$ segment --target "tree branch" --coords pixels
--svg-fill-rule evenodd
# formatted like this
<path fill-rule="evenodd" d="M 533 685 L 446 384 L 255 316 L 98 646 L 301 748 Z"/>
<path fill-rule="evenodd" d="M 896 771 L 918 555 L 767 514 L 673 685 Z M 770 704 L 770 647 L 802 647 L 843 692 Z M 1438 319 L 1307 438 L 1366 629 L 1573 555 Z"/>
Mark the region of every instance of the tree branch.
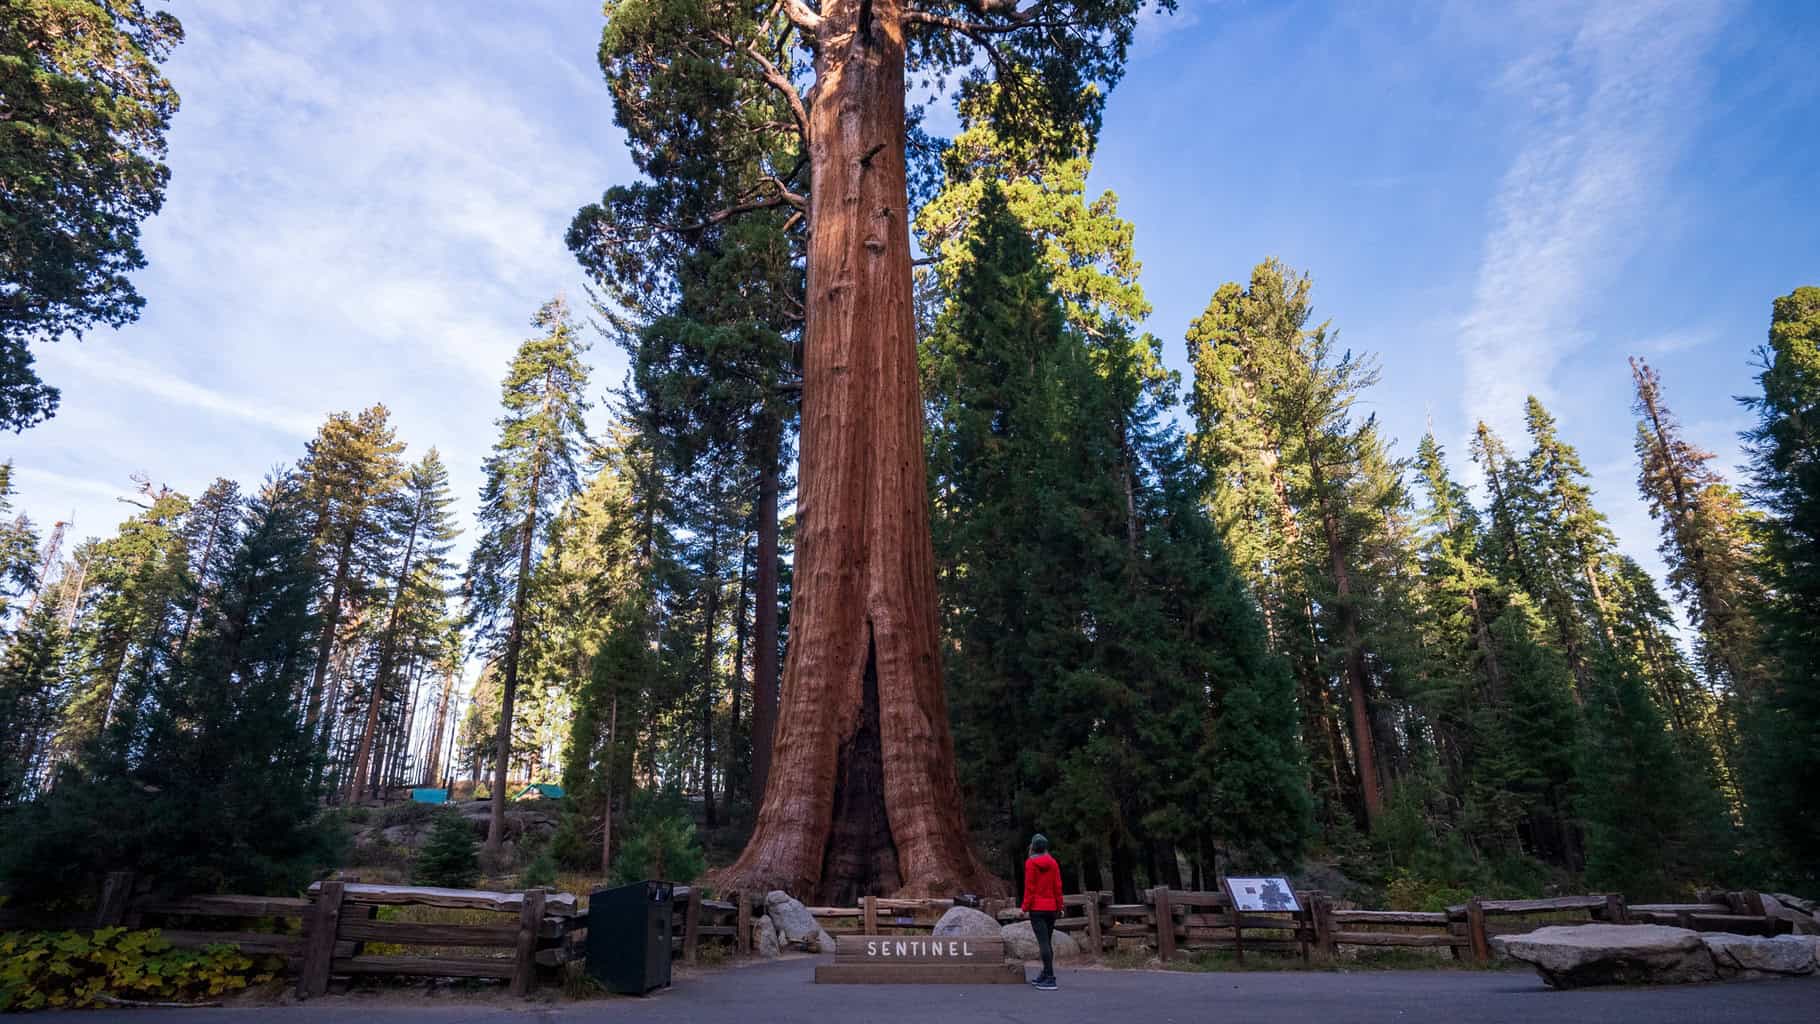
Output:
<path fill-rule="evenodd" d="M 784 12 L 791 22 L 806 33 L 813 33 L 817 31 L 821 22 L 822 17 L 801 0 L 784 0 L 783 6 Z"/>
<path fill-rule="evenodd" d="M 810 128 L 807 110 L 801 96 L 787 76 L 759 49 L 756 42 L 749 42 L 741 49 L 727 34 L 717 31 L 711 35 L 730 51 L 743 52 L 757 64 L 760 70 L 759 78 L 781 94 L 789 105 L 801 136 L 805 152 L 810 142 Z"/>

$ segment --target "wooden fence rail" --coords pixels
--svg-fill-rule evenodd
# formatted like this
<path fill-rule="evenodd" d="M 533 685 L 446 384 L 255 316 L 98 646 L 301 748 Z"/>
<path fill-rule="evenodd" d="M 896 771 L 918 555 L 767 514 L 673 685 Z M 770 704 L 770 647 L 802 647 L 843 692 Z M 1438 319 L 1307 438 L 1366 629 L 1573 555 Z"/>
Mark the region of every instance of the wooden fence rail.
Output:
<path fill-rule="evenodd" d="M 109 874 L 92 915 L 59 915 L 54 922 L 0 918 L 0 927 L 159 927 L 173 945 L 191 947 L 227 942 L 250 954 L 282 956 L 302 998 L 323 994 L 333 976 L 384 975 L 504 979 L 515 994 L 530 993 L 543 969 L 581 958 L 587 923 L 576 895 L 542 890 L 494 892 L 327 881 L 313 884 L 303 897 L 216 895 L 171 899 L 136 893 L 130 872 Z M 1343 908 L 1321 892 L 1297 892 L 1300 911 L 1271 913 L 1234 912 L 1226 892 L 1180 891 L 1161 886 L 1141 893 L 1139 903 L 1117 904 L 1107 891 L 1067 895 L 1057 924 L 1094 956 L 1138 942 L 1166 960 L 1190 950 L 1274 951 L 1332 959 L 1341 947 L 1447 948 L 1456 959 L 1490 960 L 1490 937 L 1568 920 L 1671 924 L 1698 930 L 1774 934 L 1791 930 L 1791 920 L 1766 913 L 1764 900 L 1752 892 L 1702 893 L 1697 903 L 1629 904 L 1617 893 L 1520 900 L 1473 899 L 1437 912 Z M 712 900 L 699 886 L 673 886 L 673 952 L 686 962 L 696 962 L 704 943 L 718 943 L 739 954 L 750 953 L 751 920 L 765 911 L 763 893 L 734 893 Z M 808 907 L 822 928 L 834 933 L 911 934 L 928 931 L 956 901 L 864 898 L 854 907 Z M 420 907 L 486 913 L 485 922 L 382 920 L 381 907 Z M 983 900 L 980 908 L 1003 923 L 1026 916 L 1008 900 Z M 367 953 L 368 943 L 431 949 L 419 956 Z"/>

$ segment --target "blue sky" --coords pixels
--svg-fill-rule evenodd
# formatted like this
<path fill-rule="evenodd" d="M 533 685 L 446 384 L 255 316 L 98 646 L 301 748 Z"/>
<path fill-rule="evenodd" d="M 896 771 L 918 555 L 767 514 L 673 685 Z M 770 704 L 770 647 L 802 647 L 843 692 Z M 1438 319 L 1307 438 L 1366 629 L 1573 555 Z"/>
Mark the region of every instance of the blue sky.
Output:
<path fill-rule="evenodd" d="M 1654 566 L 1655 533 L 1635 495 L 1626 355 L 1650 357 L 1694 437 L 1735 463 L 1753 350 L 1764 339 L 1771 299 L 1820 277 L 1820 4 L 1677 0 L 1655 3 L 1259 3 L 1186 0 L 1176 17 L 1149 17 L 1107 115 L 1092 185 L 1114 190 L 1135 227 L 1156 332 L 1181 367 L 1184 329 L 1218 286 L 1271 255 L 1313 274 L 1318 317 L 1332 317 L 1347 345 L 1380 354 L 1384 379 L 1368 402 L 1408 453 L 1429 419 L 1463 470 L 1465 434 L 1476 417 L 1517 435 L 1524 394 L 1541 394 L 1584 456 L 1625 549 Z M 439 445 L 469 509 L 492 436 L 499 378 L 535 307 L 560 289 L 579 299 L 582 281 L 560 238 L 575 209 L 632 172 L 593 58 L 602 18 L 593 3 L 550 0 L 328 3 L 186 0 L 170 4 L 189 34 L 167 69 L 184 99 L 170 136 L 172 180 L 164 211 L 144 229 L 146 316 L 128 329 L 37 349 L 43 376 L 65 390 L 59 417 L 0 446 L 17 464 L 20 506 L 42 525 L 74 513 L 73 537 L 111 533 L 135 471 L 193 495 L 221 474 L 247 483 L 295 458 L 326 412 L 385 401 L 414 452 Z M 593 350 L 598 391 L 618 382 L 624 361 L 604 340 Z"/>

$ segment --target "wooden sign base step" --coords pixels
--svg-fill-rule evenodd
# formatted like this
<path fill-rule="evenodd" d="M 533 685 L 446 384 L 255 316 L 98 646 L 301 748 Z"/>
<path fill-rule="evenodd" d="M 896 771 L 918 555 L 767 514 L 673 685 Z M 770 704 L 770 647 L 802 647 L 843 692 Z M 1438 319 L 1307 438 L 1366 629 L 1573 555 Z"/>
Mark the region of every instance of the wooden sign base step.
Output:
<path fill-rule="evenodd" d="M 833 984 L 1022 984 L 1025 980 L 1023 965 L 1005 963 L 1003 939 L 996 937 L 924 937 L 869 935 L 842 935 L 836 939 L 835 962 L 816 967 L 815 982 Z"/>
<path fill-rule="evenodd" d="M 1023 965 L 1002 963 L 994 964 L 919 963 L 906 962 L 893 964 L 865 963 L 842 963 L 819 965 L 815 971 L 815 982 L 819 984 L 1025 984 L 1026 977 Z"/>

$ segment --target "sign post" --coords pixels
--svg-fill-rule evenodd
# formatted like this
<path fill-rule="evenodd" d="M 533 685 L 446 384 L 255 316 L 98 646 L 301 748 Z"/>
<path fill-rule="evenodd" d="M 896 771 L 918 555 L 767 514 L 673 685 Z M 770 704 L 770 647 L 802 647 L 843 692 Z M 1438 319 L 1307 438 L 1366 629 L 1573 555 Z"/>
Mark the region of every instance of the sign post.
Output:
<path fill-rule="evenodd" d="M 1236 958 L 1241 965 L 1245 961 L 1241 934 L 1245 923 L 1244 913 L 1295 913 L 1299 919 L 1288 924 L 1300 936 L 1302 927 L 1299 918 L 1302 909 L 1288 880 L 1282 877 L 1222 877 L 1221 882 L 1229 900 Z"/>

